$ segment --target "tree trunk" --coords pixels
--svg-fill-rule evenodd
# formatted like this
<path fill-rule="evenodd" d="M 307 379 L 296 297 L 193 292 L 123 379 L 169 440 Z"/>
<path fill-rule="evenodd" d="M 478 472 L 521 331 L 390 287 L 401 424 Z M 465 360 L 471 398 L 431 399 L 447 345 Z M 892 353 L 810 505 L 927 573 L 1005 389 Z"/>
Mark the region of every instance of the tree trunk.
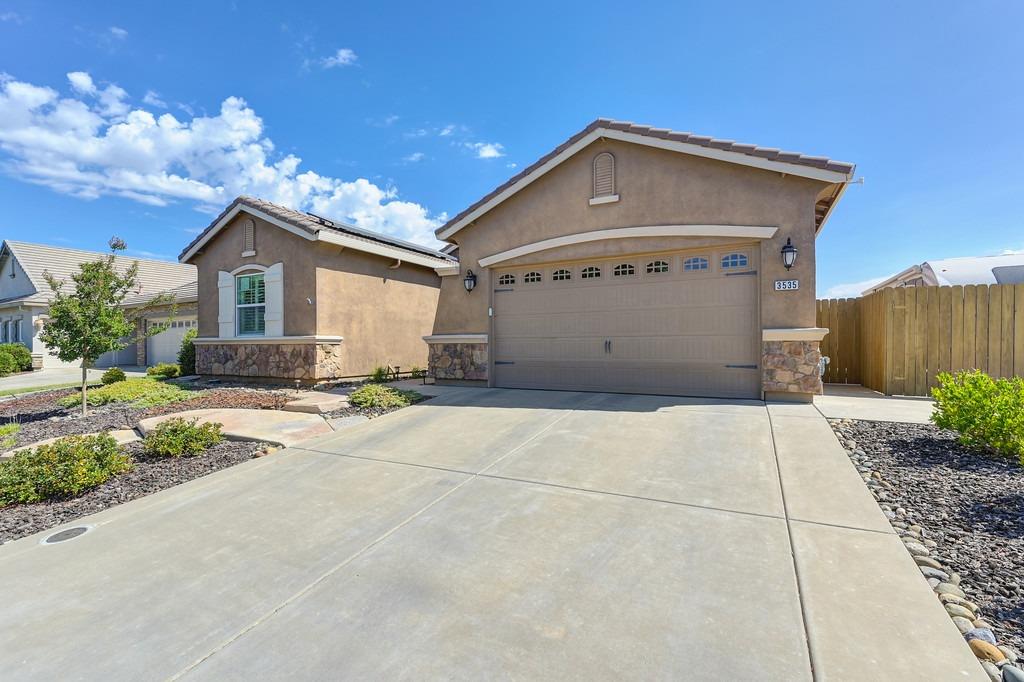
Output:
<path fill-rule="evenodd" d="M 82 368 L 82 381 L 81 386 L 82 408 L 82 416 L 84 417 L 88 415 L 87 406 L 87 364 L 83 359 Z"/>

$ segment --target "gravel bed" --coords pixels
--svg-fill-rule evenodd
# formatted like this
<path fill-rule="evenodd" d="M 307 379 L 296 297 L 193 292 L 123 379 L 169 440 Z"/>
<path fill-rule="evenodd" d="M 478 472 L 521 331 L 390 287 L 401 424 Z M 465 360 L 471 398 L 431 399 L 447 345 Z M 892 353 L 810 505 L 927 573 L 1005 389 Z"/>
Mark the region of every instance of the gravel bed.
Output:
<path fill-rule="evenodd" d="M 843 420 L 831 423 L 861 474 L 870 481 L 880 505 L 906 543 L 914 535 L 935 561 L 955 572 L 959 586 L 994 631 L 1000 642 L 1024 652 L 1024 477 L 1024 469 L 1016 462 L 995 458 L 958 445 L 955 434 L 930 425 Z"/>
<path fill-rule="evenodd" d="M 0 508 L 0 544 L 63 524 L 86 515 L 159 491 L 251 459 L 265 451 L 267 445 L 262 443 L 225 441 L 211 448 L 200 456 L 176 458 L 147 456 L 142 450 L 141 443 L 134 443 L 125 447 L 136 463 L 131 471 L 111 478 L 103 484 L 75 498 Z"/>

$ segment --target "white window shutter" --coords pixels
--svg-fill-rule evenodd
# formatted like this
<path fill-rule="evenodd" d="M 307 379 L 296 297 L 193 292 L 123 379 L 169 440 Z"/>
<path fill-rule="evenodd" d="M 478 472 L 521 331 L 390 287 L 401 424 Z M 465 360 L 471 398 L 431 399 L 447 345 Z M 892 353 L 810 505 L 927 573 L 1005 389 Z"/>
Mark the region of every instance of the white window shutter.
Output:
<path fill-rule="evenodd" d="M 615 179 L 614 158 L 610 153 L 604 152 L 595 157 L 593 165 L 593 172 L 594 198 L 613 195 L 615 192 Z"/>
<path fill-rule="evenodd" d="M 235 279 L 228 271 L 218 271 L 218 298 L 219 302 L 218 321 L 220 338 L 233 338 L 235 334 Z"/>
<path fill-rule="evenodd" d="M 249 219 L 244 223 L 243 230 L 243 257 L 255 255 L 254 232 L 255 225 L 253 219 Z"/>
<path fill-rule="evenodd" d="M 283 263 L 278 263 L 269 267 L 264 274 L 265 294 L 265 335 L 269 337 L 279 337 L 284 336 L 283 319 Z"/>

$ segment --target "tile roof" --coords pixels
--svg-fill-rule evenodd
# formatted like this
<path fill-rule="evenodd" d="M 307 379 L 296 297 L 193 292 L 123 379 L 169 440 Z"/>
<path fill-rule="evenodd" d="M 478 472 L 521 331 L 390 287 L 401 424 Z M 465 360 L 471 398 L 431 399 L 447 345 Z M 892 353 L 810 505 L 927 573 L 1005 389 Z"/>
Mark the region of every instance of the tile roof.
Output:
<path fill-rule="evenodd" d="M 61 281 L 70 282 L 70 275 L 77 271 L 79 264 L 105 257 L 105 253 L 8 240 L 3 242 L 3 250 L 11 253 L 28 277 L 37 292 L 22 298 L 43 302 L 52 300 L 53 294 L 44 277 L 44 272 L 48 272 Z M 143 303 L 162 293 L 196 284 L 197 272 L 195 266 L 168 261 L 135 258 L 119 255 L 115 257 L 115 266 L 123 271 L 136 261 L 139 265 L 138 278 L 139 289 L 125 301 L 133 300 L 137 303 Z"/>
<path fill-rule="evenodd" d="M 438 259 L 441 266 L 453 260 L 447 255 L 436 250 L 389 236 L 366 230 L 341 222 L 319 216 L 314 214 L 293 209 L 255 197 L 239 196 L 216 217 L 207 228 L 183 249 L 179 257 L 183 257 L 197 244 L 203 241 L 219 222 L 225 218 L 237 205 L 246 206 L 274 217 L 291 225 L 314 235 L 323 230 L 344 234 L 361 241 L 383 244 L 402 250 L 420 255 Z"/>
<path fill-rule="evenodd" d="M 811 156 L 799 153 L 704 136 L 610 119 L 598 118 L 581 130 L 461 212 L 435 231 L 440 234 L 492 199 L 530 174 L 589 134 L 599 129 L 611 130 L 742 154 L 767 160 L 809 167 L 851 175 L 855 168 L 855 164 L 833 160 L 820 156 Z"/>

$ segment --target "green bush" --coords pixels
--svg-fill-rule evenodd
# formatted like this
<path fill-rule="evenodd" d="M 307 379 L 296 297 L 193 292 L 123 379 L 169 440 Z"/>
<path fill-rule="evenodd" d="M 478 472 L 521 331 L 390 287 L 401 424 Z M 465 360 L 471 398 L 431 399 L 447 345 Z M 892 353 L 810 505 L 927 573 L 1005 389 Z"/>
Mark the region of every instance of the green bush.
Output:
<path fill-rule="evenodd" d="M 420 394 L 414 391 L 407 391 L 384 385 L 371 383 L 362 386 L 351 392 L 349 396 L 349 402 L 357 407 L 370 408 L 382 408 L 405 407 L 423 398 Z"/>
<path fill-rule="evenodd" d="M 377 366 L 374 369 L 369 376 L 369 381 L 375 383 L 386 383 L 390 377 L 389 369 L 386 367 Z"/>
<path fill-rule="evenodd" d="M 193 327 L 188 330 L 184 336 L 177 357 L 181 375 L 194 375 L 196 372 L 196 354 L 194 340 L 198 334 L 198 330 Z"/>
<path fill-rule="evenodd" d="M 177 457 L 198 455 L 209 447 L 222 441 L 221 429 L 222 425 L 218 423 L 208 423 L 199 425 L 197 418 L 190 421 L 181 418 L 171 418 L 161 423 L 145 437 L 143 447 L 146 452 L 153 455 Z"/>
<path fill-rule="evenodd" d="M 1018 458 L 1024 466 L 1024 378 L 995 379 L 979 371 L 960 371 L 954 375 L 943 373 L 938 374 L 939 387 L 932 389 L 932 395 L 937 404 L 931 419 L 937 426 L 955 431 L 959 434 L 959 442 L 969 447 L 988 450 L 1004 456 Z"/>
<path fill-rule="evenodd" d="M 181 375 L 181 369 L 178 364 L 170 363 L 160 363 L 147 369 L 147 376 L 156 377 L 162 379 L 166 379 L 175 378 Z"/>
<path fill-rule="evenodd" d="M 112 367 L 104 372 L 101 378 L 101 384 L 108 385 L 126 380 L 126 375 L 124 371 L 116 367 Z"/>
<path fill-rule="evenodd" d="M 0 350 L 0 377 L 7 376 L 15 372 L 19 371 L 17 362 L 11 354 L 5 350 Z"/>
<path fill-rule="evenodd" d="M 0 452 L 6 452 L 15 446 L 15 436 L 20 430 L 20 424 L 14 422 L 10 422 L 0 426 Z"/>
<path fill-rule="evenodd" d="M 415 379 L 420 379 L 426 376 L 426 370 L 415 365 L 410 369 L 410 378 Z"/>
<path fill-rule="evenodd" d="M 195 396 L 195 393 L 185 390 L 178 386 L 161 382 L 148 378 L 134 378 L 111 384 L 89 391 L 88 403 L 91 407 L 115 403 L 129 403 L 136 406 L 149 407 L 182 401 Z M 61 399 L 57 402 L 61 407 L 70 408 L 81 405 L 81 393 L 75 393 Z"/>
<path fill-rule="evenodd" d="M 32 368 L 32 358 L 30 350 L 24 345 L 20 343 L 7 343 L 5 344 L 0 344 L 0 352 L 6 352 L 13 358 L 16 366 L 16 371 L 30 371 Z"/>
<path fill-rule="evenodd" d="M 103 483 L 112 476 L 129 470 L 132 464 L 130 459 L 111 436 L 105 433 L 93 436 L 71 436 L 59 439 L 53 443 L 17 453 L 5 463 L 0 464 L 0 507 L 12 504 L 37 502 L 53 498 L 74 496 L 87 489 Z"/>

